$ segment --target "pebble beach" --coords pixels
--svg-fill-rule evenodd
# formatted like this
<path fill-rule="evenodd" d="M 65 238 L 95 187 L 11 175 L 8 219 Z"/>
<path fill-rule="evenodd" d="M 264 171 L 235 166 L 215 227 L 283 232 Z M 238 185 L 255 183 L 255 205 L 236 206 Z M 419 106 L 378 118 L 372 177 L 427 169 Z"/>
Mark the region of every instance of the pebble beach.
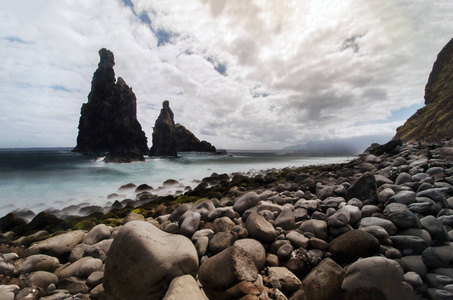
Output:
<path fill-rule="evenodd" d="M 132 184 L 123 188 L 134 189 L 136 197 L 127 201 L 113 203 L 108 211 L 87 210 L 87 216 L 72 216 L 61 218 L 47 212 L 38 213 L 29 223 L 12 213 L 0 219 L 0 299 L 296 299 L 453 299 L 453 142 L 423 144 L 392 141 L 384 145 L 373 145 L 356 159 L 345 163 L 269 170 L 253 174 L 214 174 L 201 180 L 197 187 L 181 195 L 155 196 L 145 187 Z"/>

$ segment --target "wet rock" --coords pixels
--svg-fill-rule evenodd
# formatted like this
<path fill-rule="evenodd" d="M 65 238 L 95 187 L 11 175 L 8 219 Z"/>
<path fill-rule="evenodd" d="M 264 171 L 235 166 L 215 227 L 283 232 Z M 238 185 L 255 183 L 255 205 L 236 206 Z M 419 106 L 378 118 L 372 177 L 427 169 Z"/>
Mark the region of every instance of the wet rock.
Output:
<path fill-rule="evenodd" d="M 432 239 L 436 241 L 437 245 L 442 243 L 449 240 L 448 234 L 441 221 L 440 221 L 433 216 L 429 216 L 423 217 L 420 221 L 421 225 L 430 235 Z"/>
<path fill-rule="evenodd" d="M 187 274 L 195 275 L 198 269 L 198 256 L 195 248 L 191 241 L 184 236 L 165 233 L 154 226 L 145 222 L 136 221 L 128 223 L 120 229 L 112 244 L 106 261 L 104 279 L 105 296 L 109 299 L 141 298 L 148 297 L 163 297 L 172 279 L 179 276 Z M 130 289 L 129 282 L 134 282 L 134 289 Z M 153 272 L 149 272 L 152 268 Z"/>
<path fill-rule="evenodd" d="M 399 192 L 390 198 L 389 201 L 390 203 L 394 202 L 408 205 L 415 202 L 416 198 L 416 193 L 412 191 L 399 191 Z"/>
<path fill-rule="evenodd" d="M 421 276 L 422 278 L 426 278 L 425 277 L 428 272 L 427 268 L 423 262 L 421 255 L 408 255 L 410 256 L 405 256 L 400 259 L 403 263 L 405 267 L 404 268 L 406 272 L 410 271 L 415 272 Z"/>
<path fill-rule="evenodd" d="M 404 210 L 400 211 L 391 213 L 388 215 L 388 219 L 399 228 L 401 229 L 414 228 L 420 229 L 422 227 L 419 218 L 413 213 L 409 210 Z"/>
<path fill-rule="evenodd" d="M 422 258 L 424 263 L 428 269 L 430 269 L 448 266 L 453 262 L 453 246 L 449 245 L 448 246 L 434 247 L 430 247 L 426 248 L 422 254 Z"/>
<path fill-rule="evenodd" d="M 422 254 L 425 249 L 429 246 L 425 240 L 417 236 L 403 235 L 395 235 L 390 237 L 393 243 L 394 247 L 402 251 L 404 255 L 418 255 Z"/>

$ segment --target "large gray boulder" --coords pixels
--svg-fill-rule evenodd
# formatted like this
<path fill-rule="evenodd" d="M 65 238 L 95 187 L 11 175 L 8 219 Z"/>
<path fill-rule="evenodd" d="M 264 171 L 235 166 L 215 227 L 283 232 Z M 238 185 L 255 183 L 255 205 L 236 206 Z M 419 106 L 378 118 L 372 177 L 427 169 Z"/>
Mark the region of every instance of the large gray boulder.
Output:
<path fill-rule="evenodd" d="M 27 251 L 27 255 L 40 254 L 45 254 L 57 257 L 59 258 L 68 256 L 72 249 L 77 245 L 82 242 L 85 236 L 85 232 L 81 230 L 75 230 L 77 231 L 72 231 L 55 236 L 40 242 L 30 247 Z"/>
<path fill-rule="evenodd" d="M 341 287 L 351 298 L 346 299 L 379 299 L 379 297 L 383 299 L 394 299 L 405 300 L 414 299 L 415 295 L 412 288 L 409 284 L 403 282 L 403 278 L 404 272 L 398 263 L 392 260 L 382 257 L 370 257 L 368 258 L 360 259 L 349 266 L 346 272 L 346 275 Z M 359 298 L 360 295 L 364 298 Z M 373 296 L 378 298 L 372 298 Z"/>
<path fill-rule="evenodd" d="M 241 247 L 236 246 L 232 246 L 211 257 L 202 264 L 198 273 L 198 277 L 205 290 L 223 291 L 242 281 L 247 281 L 254 282 L 258 276 L 258 271 L 251 255 Z"/>
<path fill-rule="evenodd" d="M 188 274 L 194 276 L 198 269 L 198 257 L 196 249 L 189 239 L 181 235 L 169 234 L 146 222 L 132 221 L 120 229 L 111 246 L 106 260 L 104 278 L 104 284 L 105 291 L 103 299 L 157 299 L 163 297 L 171 281 L 176 277 Z M 133 288 L 130 287 L 133 282 Z"/>

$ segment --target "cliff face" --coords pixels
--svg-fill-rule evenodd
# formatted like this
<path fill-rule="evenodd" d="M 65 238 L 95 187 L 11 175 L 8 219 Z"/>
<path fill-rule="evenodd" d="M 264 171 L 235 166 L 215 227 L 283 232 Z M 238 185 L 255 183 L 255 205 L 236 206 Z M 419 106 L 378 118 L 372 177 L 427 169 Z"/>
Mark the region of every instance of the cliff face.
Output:
<path fill-rule="evenodd" d="M 92 79 L 91 90 L 88 96 L 88 102 L 82 105 L 79 126 L 79 133 L 77 139 L 77 145 L 73 151 L 76 152 L 109 152 L 110 161 L 127 162 L 137 160 L 143 160 L 143 154 L 147 153 L 148 149 L 147 144 L 147 139 L 136 117 L 136 98 L 131 89 L 120 76 L 116 82 L 113 67 L 115 63 L 113 53 L 104 48 L 99 51 L 100 61 Z M 123 157 L 126 153 L 128 157 Z"/>
<path fill-rule="evenodd" d="M 409 118 L 404 125 L 398 128 L 394 139 L 401 139 L 404 141 L 408 141 L 412 140 L 426 142 L 434 142 L 453 138 L 453 38 L 441 51 L 437 57 L 425 88 L 425 106 L 417 111 L 414 115 Z"/>
<path fill-rule="evenodd" d="M 216 152 L 216 148 L 207 141 L 201 141 L 190 131 L 180 124 L 175 124 L 176 139 L 177 147 L 177 151 L 187 151 L 208 152 Z"/>
<path fill-rule="evenodd" d="M 176 137 L 175 130 L 174 115 L 172 111 L 169 106 L 169 101 L 163 101 L 163 107 L 155 123 L 152 136 L 153 144 L 150 150 L 150 156 L 177 156 Z"/>

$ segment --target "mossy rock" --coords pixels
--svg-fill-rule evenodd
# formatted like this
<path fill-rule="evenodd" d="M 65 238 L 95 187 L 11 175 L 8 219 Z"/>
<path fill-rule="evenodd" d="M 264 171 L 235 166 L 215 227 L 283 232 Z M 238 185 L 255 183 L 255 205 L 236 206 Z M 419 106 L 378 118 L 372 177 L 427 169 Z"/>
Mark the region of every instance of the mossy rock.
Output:
<path fill-rule="evenodd" d="M 193 203 L 200 199 L 200 198 L 195 196 L 181 195 L 176 198 L 175 202 L 179 204 L 189 203 Z"/>
<path fill-rule="evenodd" d="M 111 212 L 108 212 L 101 217 L 100 220 L 104 221 L 108 219 L 117 219 L 119 218 L 115 213 L 110 211 Z"/>
<path fill-rule="evenodd" d="M 101 211 L 94 211 L 87 216 L 90 218 L 101 219 L 103 217 L 104 213 Z"/>
<path fill-rule="evenodd" d="M 77 223 L 72 229 L 75 230 L 84 230 L 88 231 L 92 229 L 95 225 L 96 227 L 96 223 L 92 220 L 86 219 L 88 220 L 83 220 Z"/>
<path fill-rule="evenodd" d="M 114 227 L 118 226 L 122 224 L 123 219 L 118 219 L 118 217 L 116 218 L 108 218 L 102 221 L 102 224 L 106 224 L 105 225 Z"/>

